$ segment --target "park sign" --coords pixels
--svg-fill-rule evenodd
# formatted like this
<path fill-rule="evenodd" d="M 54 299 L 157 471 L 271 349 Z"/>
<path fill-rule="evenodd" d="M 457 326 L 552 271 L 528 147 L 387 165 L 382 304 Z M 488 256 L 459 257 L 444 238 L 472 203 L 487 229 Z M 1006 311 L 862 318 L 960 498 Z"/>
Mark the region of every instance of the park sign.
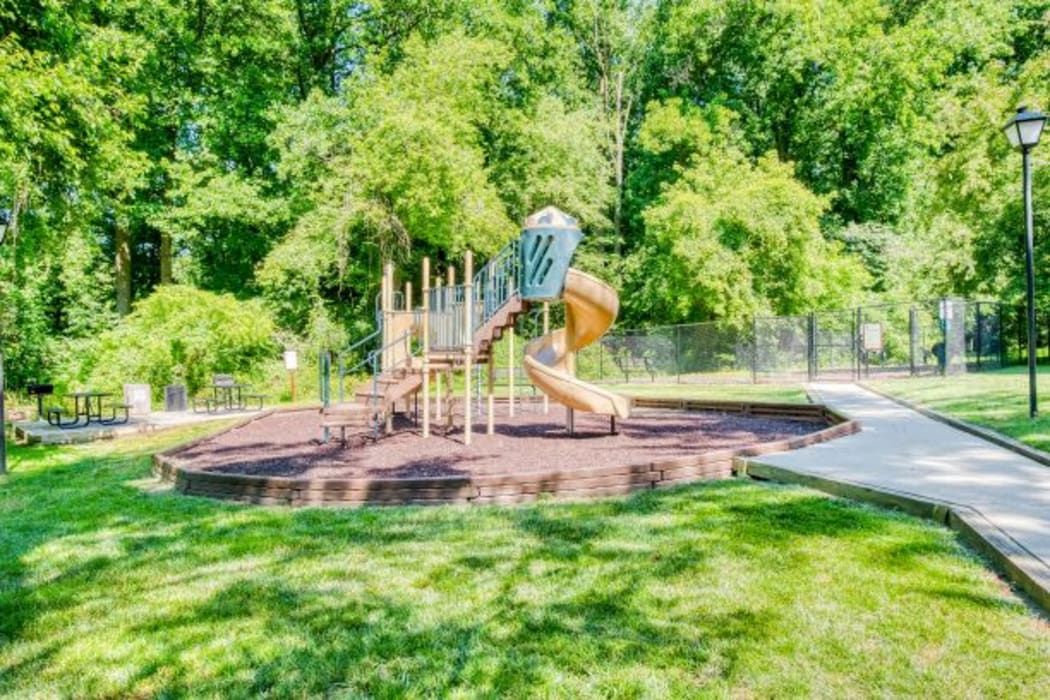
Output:
<path fill-rule="evenodd" d="M 869 352 L 881 352 L 883 349 L 883 340 L 882 327 L 881 323 L 864 323 L 862 327 L 862 346 L 864 351 Z"/>
<path fill-rule="evenodd" d="M 298 369 L 298 360 L 297 351 L 291 350 L 284 351 L 284 362 L 285 366 L 288 371 L 293 371 Z"/>

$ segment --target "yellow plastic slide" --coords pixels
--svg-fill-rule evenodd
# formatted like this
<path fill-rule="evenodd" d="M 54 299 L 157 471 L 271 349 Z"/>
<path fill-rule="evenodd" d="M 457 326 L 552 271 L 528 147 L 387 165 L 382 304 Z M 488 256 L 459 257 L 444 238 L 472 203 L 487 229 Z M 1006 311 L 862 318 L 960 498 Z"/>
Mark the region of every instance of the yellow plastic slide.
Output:
<path fill-rule="evenodd" d="M 566 276 L 563 297 L 566 306 L 567 328 L 558 329 L 529 343 L 524 356 L 524 369 L 531 382 L 552 399 L 568 407 L 582 411 L 626 418 L 630 415 L 630 400 L 626 397 L 582 381 L 575 377 L 575 353 L 599 339 L 614 322 L 618 312 L 618 296 L 615 290 L 603 282 L 571 267 Z M 572 328 L 572 337 L 566 332 Z"/>

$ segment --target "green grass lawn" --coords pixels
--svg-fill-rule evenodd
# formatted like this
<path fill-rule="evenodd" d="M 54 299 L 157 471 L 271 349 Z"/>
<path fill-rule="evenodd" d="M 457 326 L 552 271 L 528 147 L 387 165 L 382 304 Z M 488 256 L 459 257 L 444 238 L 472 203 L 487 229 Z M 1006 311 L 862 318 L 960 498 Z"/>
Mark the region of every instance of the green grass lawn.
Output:
<path fill-rule="evenodd" d="M 667 383 L 628 383 L 607 386 L 613 390 L 631 396 L 650 397 L 687 398 L 734 401 L 751 401 L 809 403 L 808 398 L 801 384 L 709 384 Z"/>
<path fill-rule="evenodd" d="M 1046 409 L 1035 421 L 1028 418 L 1028 380 L 1026 367 L 1012 367 L 1007 369 L 947 377 L 928 377 L 873 381 L 867 382 L 879 390 L 937 411 L 972 423 L 990 428 L 1039 449 L 1050 451 L 1050 368 L 1040 368 L 1038 380 L 1040 405 Z"/>
<path fill-rule="evenodd" d="M 279 696 L 554 696 L 649 697 L 672 696 L 851 697 L 871 695 L 1041 697 L 1050 685 L 1050 630 L 945 529 L 909 517 L 829 498 L 809 490 L 744 482 L 721 482 L 583 504 L 548 503 L 518 508 L 462 507 L 336 510 L 245 507 L 180 496 L 160 488 L 149 476 L 148 451 L 194 435 L 186 433 L 83 447 L 14 449 L 12 474 L 0 479 L 0 694 L 8 696 Z"/>

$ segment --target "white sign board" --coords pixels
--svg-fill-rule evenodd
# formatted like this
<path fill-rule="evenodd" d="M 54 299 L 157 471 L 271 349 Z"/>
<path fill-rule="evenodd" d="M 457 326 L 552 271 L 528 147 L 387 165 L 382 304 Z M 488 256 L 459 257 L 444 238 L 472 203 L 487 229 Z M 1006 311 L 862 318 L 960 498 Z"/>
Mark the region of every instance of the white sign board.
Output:
<path fill-rule="evenodd" d="M 130 406 L 129 413 L 134 416 L 150 415 L 151 409 L 151 387 L 147 384 L 123 384 L 123 397 L 124 403 Z"/>
<path fill-rule="evenodd" d="M 293 350 L 284 351 L 284 361 L 286 369 L 290 371 L 298 370 L 298 359 L 297 352 Z"/>
<path fill-rule="evenodd" d="M 881 352 L 883 348 L 882 328 L 880 323 L 865 323 L 862 327 L 862 338 L 863 350 L 870 352 Z"/>

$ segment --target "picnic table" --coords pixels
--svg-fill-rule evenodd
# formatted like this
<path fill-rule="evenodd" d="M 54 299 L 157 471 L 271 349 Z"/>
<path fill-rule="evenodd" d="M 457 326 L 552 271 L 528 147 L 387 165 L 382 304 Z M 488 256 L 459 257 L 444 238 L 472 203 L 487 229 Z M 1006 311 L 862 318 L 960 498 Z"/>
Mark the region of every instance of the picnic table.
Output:
<path fill-rule="evenodd" d="M 95 391 L 77 391 L 66 395 L 74 400 L 73 421 L 63 422 L 62 417 L 68 412 L 61 406 L 49 408 L 46 417 L 48 424 L 62 428 L 87 427 L 93 422 L 103 425 L 110 425 L 120 423 L 127 423 L 129 419 L 129 406 L 125 404 L 112 404 L 112 416 L 106 418 L 103 413 L 103 400 L 115 395 L 111 393 Z M 118 418 L 117 413 L 118 409 L 123 409 L 123 418 Z M 84 418 L 81 426 L 81 418 Z"/>
<path fill-rule="evenodd" d="M 223 383 L 217 383 L 212 385 L 213 397 L 217 405 L 223 406 L 226 410 L 244 409 L 244 390 L 248 389 L 250 385 L 235 383 L 231 384 Z"/>
<path fill-rule="evenodd" d="M 193 400 L 193 411 L 198 411 L 199 405 L 203 403 L 206 412 L 211 413 L 221 410 L 231 411 L 238 410 L 247 410 L 249 400 L 258 402 L 258 409 L 262 410 L 265 394 L 247 393 L 250 388 L 248 384 L 237 383 L 228 375 L 216 375 L 211 386 L 211 396 Z"/>

